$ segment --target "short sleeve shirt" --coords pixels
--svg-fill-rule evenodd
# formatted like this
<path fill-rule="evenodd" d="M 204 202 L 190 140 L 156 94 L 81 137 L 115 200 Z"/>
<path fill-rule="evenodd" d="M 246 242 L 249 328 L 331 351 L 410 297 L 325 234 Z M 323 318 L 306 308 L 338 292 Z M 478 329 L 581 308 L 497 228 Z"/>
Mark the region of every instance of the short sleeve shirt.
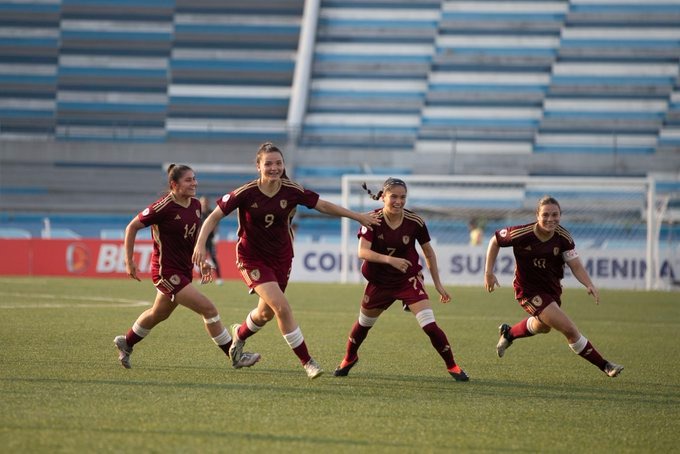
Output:
<path fill-rule="evenodd" d="M 362 274 L 370 282 L 379 287 L 403 285 L 408 279 L 418 275 L 422 269 L 419 261 L 420 257 L 415 245 L 417 241 L 421 246 L 431 241 L 425 221 L 410 210 L 404 210 L 404 216 L 401 225 L 393 229 L 385 223 L 383 209 L 376 209 L 377 216 L 382 222 L 377 226 L 373 226 L 373 231 L 361 226 L 357 236 L 371 242 L 371 250 L 381 254 L 404 258 L 410 261 L 411 265 L 405 274 L 390 265 L 365 261 L 362 265 Z"/>
<path fill-rule="evenodd" d="M 575 244 L 569 232 L 561 226 L 557 227 L 552 237 L 544 241 L 536 235 L 536 223 L 534 223 L 504 228 L 495 232 L 496 239 L 500 247 L 512 247 L 516 263 L 515 275 L 513 283 L 516 299 L 531 298 L 540 293 L 547 293 L 559 297 L 562 292 L 561 281 L 564 276 L 565 257 L 575 256 Z"/>
<path fill-rule="evenodd" d="M 191 197 L 189 207 L 184 207 L 176 202 L 172 194 L 168 194 L 147 207 L 138 216 L 139 221 L 146 226 L 151 226 L 153 243 L 152 266 L 152 274 L 164 275 L 177 272 L 191 275 L 193 269 L 192 256 L 194 247 L 201 224 L 201 206 L 199 200 Z"/>
<path fill-rule="evenodd" d="M 300 185 L 284 177 L 280 188 L 276 194 L 269 196 L 261 191 L 256 180 L 242 186 L 218 199 L 217 204 L 226 216 L 234 210 L 238 210 L 238 237 L 237 254 L 244 260 L 275 260 L 280 262 L 293 260 L 293 233 L 291 226 L 298 204 L 314 209 L 319 199 L 319 194 L 304 188 Z"/>

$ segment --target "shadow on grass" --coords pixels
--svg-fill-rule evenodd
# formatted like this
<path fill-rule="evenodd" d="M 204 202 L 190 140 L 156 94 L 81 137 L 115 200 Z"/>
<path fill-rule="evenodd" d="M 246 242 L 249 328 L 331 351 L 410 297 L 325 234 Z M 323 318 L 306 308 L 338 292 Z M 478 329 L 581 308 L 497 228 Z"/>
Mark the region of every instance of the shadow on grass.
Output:
<path fill-rule="evenodd" d="M 9 384 L 26 383 L 65 385 L 78 385 L 174 388 L 180 389 L 232 390 L 286 394 L 317 395 L 327 397 L 335 395 L 369 399 L 383 397 L 387 398 L 404 397 L 411 395 L 453 393 L 460 397 L 487 396 L 512 399 L 529 397 L 550 400 L 634 403 L 680 406 L 680 385 L 663 385 L 626 383 L 626 389 L 616 388 L 610 385 L 576 382 L 572 384 L 556 383 L 533 383 L 493 379 L 473 379 L 469 382 L 457 382 L 447 376 L 438 377 L 417 375 L 363 373 L 358 376 L 334 377 L 331 372 L 315 380 L 309 380 L 301 369 L 289 370 L 258 368 L 257 370 L 233 371 L 238 375 L 233 382 L 216 383 L 212 382 L 197 382 L 126 378 L 112 379 L 45 378 L 7 377 L 0 380 Z M 176 368 L 155 368 L 164 371 Z M 623 380 L 620 378 L 612 379 L 604 378 L 603 380 Z M 122 374 L 130 372 L 121 370 Z"/>

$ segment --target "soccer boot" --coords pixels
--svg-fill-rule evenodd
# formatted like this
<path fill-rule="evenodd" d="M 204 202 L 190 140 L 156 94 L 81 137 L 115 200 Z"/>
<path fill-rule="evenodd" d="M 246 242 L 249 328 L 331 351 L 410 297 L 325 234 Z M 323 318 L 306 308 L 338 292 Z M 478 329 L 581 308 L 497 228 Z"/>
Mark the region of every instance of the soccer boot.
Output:
<path fill-rule="evenodd" d="M 609 377 L 616 377 L 623 371 L 624 367 L 624 366 L 609 362 L 608 361 L 603 370 Z"/>
<path fill-rule="evenodd" d="M 469 381 L 469 377 L 468 376 L 463 369 L 456 365 L 454 368 L 448 370 L 449 374 L 457 381 L 460 381 L 465 382 Z"/>
<path fill-rule="evenodd" d="M 261 355 L 258 353 L 242 352 L 239 360 L 233 366 L 236 370 L 244 367 L 251 367 L 261 359 Z"/>
<path fill-rule="evenodd" d="M 243 353 L 243 348 L 246 342 L 239 339 L 237 333 L 240 326 L 239 324 L 231 324 L 230 328 L 232 340 L 232 344 L 229 350 L 228 354 L 232 361 L 232 366 L 238 369 L 237 365 L 239 362 Z"/>
<path fill-rule="evenodd" d="M 119 335 L 114 338 L 114 344 L 118 350 L 119 353 L 118 358 L 122 366 L 127 369 L 131 369 L 130 356 L 133 349 L 127 344 L 125 335 Z"/>
<path fill-rule="evenodd" d="M 323 374 L 323 370 L 317 362 L 312 358 L 308 362 L 303 365 L 308 377 L 311 379 L 315 379 Z"/>
<path fill-rule="evenodd" d="M 499 340 L 496 346 L 496 351 L 499 358 L 503 357 L 506 350 L 508 348 L 512 345 L 512 340 L 510 337 L 510 331 L 511 327 L 507 324 L 503 324 L 499 326 Z"/>
<path fill-rule="evenodd" d="M 334 376 L 347 376 L 349 372 L 357 363 L 359 359 L 358 356 L 354 361 L 350 362 L 346 362 L 344 359 L 341 363 L 335 370 L 334 372 Z"/>

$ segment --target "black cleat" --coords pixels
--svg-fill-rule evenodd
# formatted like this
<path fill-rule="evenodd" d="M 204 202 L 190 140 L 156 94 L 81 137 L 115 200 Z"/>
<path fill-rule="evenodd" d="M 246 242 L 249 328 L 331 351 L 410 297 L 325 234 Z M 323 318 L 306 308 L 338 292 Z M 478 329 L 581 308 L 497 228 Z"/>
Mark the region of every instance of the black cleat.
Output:
<path fill-rule="evenodd" d="M 342 367 L 338 366 L 334 372 L 334 376 L 347 376 L 349 372 L 357 363 L 359 359 L 358 360 L 358 356 L 353 362 L 349 363 L 346 366 Z"/>
<path fill-rule="evenodd" d="M 469 377 L 468 376 L 460 367 L 459 369 L 460 373 L 449 371 L 450 375 L 457 381 L 465 382 L 469 381 Z"/>

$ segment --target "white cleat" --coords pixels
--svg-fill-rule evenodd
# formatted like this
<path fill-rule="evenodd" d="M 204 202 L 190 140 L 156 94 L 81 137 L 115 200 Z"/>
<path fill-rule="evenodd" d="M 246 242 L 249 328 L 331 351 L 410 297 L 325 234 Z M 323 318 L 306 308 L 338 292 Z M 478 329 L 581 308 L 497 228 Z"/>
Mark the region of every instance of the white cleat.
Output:
<path fill-rule="evenodd" d="M 323 374 L 323 370 L 317 362 L 312 358 L 307 363 L 303 365 L 308 377 L 311 379 L 315 379 Z"/>
<path fill-rule="evenodd" d="M 605 365 L 604 372 L 610 377 L 616 377 L 623 371 L 624 367 L 624 366 L 609 362 Z"/>
<path fill-rule="evenodd" d="M 245 367 L 243 366 L 237 367 L 243 353 L 243 348 L 245 344 L 245 341 L 240 340 L 237 335 L 240 324 L 231 324 L 230 328 L 232 339 L 232 344 L 229 350 L 228 354 L 232 361 L 232 366 L 235 368 Z"/>
<path fill-rule="evenodd" d="M 261 355 L 258 353 L 242 352 L 239 360 L 233 366 L 236 370 L 244 367 L 250 367 L 257 363 L 261 359 Z"/>
<path fill-rule="evenodd" d="M 131 369 L 130 356 L 132 352 L 132 347 L 129 347 L 127 343 L 124 335 L 119 335 L 114 338 L 114 344 L 119 352 L 118 358 L 122 366 L 127 369 Z"/>

